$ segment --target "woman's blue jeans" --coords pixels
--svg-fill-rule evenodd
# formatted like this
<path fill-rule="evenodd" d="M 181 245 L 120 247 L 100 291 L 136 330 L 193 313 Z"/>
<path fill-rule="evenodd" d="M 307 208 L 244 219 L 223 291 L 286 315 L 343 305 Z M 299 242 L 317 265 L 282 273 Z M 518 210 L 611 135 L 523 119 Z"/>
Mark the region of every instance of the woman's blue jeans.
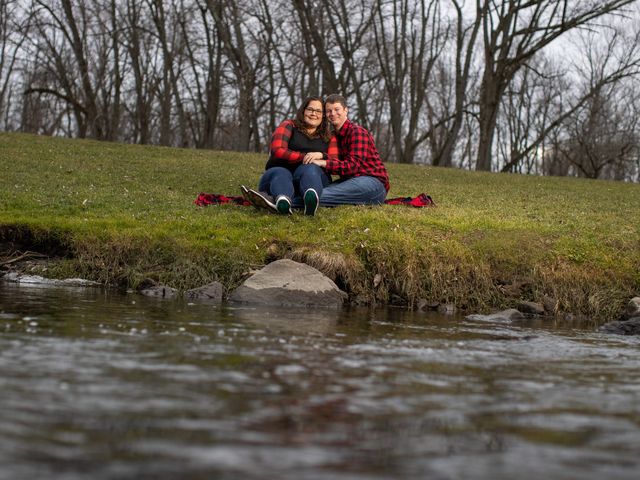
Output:
<path fill-rule="evenodd" d="M 377 178 L 368 176 L 360 176 L 332 182 L 330 176 L 321 168 L 313 164 L 304 164 L 298 166 L 293 173 L 284 167 L 273 167 L 265 171 L 260 180 L 258 189 L 271 195 L 276 198 L 280 195 L 284 195 L 291 199 L 293 208 L 304 208 L 302 195 L 308 188 L 314 188 L 320 199 L 320 205 L 329 207 L 341 205 L 354 205 L 383 204 L 387 193 L 383 184 Z"/>
<path fill-rule="evenodd" d="M 312 188 L 317 192 L 318 196 L 322 195 L 324 187 L 328 186 L 331 182 L 331 177 L 321 168 L 313 164 L 301 164 L 292 172 L 286 168 L 282 167 L 272 167 L 265 171 L 260 180 L 258 187 L 259 191 L 265 192 L 276 198 L 280 195 L 284 195 L 291 199 L 294 207 L 302 207 L 303 205 L 301 196 L 307 189 Z"/>

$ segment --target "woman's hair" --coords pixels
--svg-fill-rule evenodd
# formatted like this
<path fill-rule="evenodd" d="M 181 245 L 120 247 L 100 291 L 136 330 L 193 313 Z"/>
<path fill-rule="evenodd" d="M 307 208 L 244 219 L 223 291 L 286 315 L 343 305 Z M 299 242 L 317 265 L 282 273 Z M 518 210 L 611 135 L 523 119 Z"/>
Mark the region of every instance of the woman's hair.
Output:
<path fill-rule="evenodd" d="M 297 112 L 293 121 L 296 128 L 307 137 L 312 139 L 316 138 L 320 138 L 325 141 L 329 141 L 331 134 L 329 126 L 324 110 L 324 102 L 321 97 L 311 96 L 305 99 Z M 313 135 L 309 135 L 306 130 L 308 126 L 304 119 L 304 113 L 306 109 L 312 101 L 318 101 L 322 106 L 322 120 L 320 124 Z"/>

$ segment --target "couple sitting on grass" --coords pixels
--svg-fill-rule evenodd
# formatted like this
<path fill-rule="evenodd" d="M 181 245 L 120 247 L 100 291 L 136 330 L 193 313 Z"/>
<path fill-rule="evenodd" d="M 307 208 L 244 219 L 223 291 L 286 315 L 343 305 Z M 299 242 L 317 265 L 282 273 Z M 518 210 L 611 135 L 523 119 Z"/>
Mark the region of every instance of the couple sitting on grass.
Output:
<path fill-rule="evenodd" d="M 389 189 L 389 179 L 371 135 L 366 129 L 353 123 L 347 118 L 348 110 L 345 99 L 341 95 L 331 94 L 324 101 L 318 97 L 310 97 L 305 100 L 293 120 L 286 120 L 279 125 L 272 136 L 269 159 L 256 191 L 242 186 L 243 197 L 256 207 L 287 215 L 292 213 L 292 208 L 304 210 L 304 215 L 315 215 L 319 205 L 324 206 L 382 204 Z M 333 181 L 331 175 L 338 175 L 339 179 Z"/>

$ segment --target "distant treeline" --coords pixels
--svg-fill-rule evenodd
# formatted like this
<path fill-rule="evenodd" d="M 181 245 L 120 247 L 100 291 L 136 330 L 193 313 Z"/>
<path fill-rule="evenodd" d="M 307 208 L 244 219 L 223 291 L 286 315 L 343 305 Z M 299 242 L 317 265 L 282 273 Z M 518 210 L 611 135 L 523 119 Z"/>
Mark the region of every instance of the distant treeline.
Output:
<path fill-rule="evenodd" d="M 244 151 L 266 151 L 275 125 L 292 114 L 305 96 L 341 93 L 349 100 L 352 119 L 372 130 L 385 161 L 552 175 L 568 175 L 636 181 L 640 179 L 639 81 L 640 51 L 638 0 L 500 0 L 0 0 L 0 129 L 145 144 Z"/>

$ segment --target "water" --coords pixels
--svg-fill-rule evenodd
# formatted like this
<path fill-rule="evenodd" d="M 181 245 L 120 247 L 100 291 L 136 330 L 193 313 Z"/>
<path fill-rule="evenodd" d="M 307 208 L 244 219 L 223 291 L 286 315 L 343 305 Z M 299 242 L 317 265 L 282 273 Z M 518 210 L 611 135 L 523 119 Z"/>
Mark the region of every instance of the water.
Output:
<path fill-rule="evenodd" d="M 639 338 L 610 336 L 546 321 L 500 324 L 400 311 L 287 312 L 191 305 L 88 289 L 39 288 L 0 284 L 0 479 L 214 478 L 219 479 L 447 479 L 470 478 L 636 479 L 640 461 L 640 353 Z"/>

